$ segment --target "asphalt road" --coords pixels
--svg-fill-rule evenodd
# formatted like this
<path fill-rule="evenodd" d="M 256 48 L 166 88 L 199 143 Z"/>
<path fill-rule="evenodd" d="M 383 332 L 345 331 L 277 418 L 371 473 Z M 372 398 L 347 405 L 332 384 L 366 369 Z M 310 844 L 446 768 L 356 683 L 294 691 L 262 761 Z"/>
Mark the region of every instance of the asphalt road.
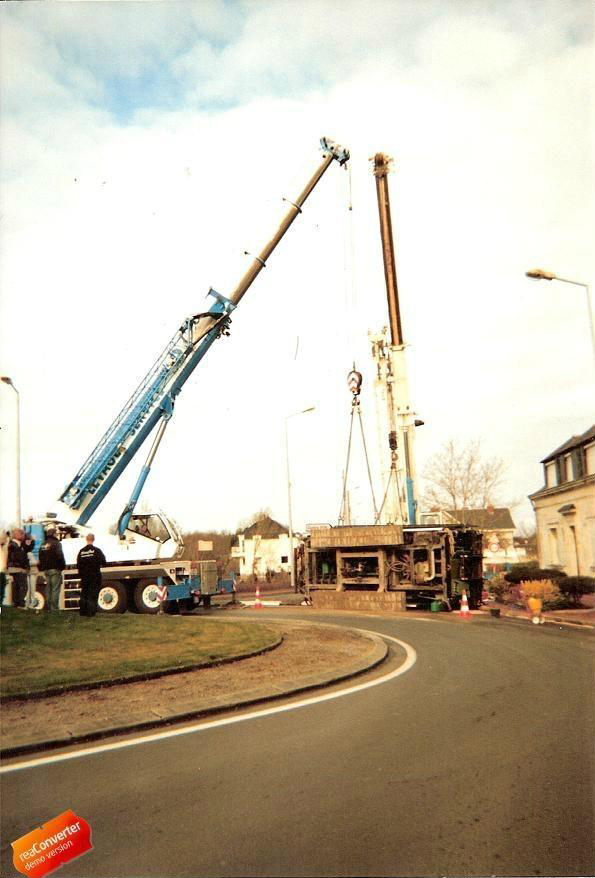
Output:
<path fill-rule="evenodd" d="M 63 876 L 242 876 L 593 875 L 595 863 L 594 640 L 585 632 L 475 617 L 469 623 L 441 616 L 426 621 L 347 616 L 341 622 L 392 635 L 410 643 L 418 653 L 417 664 L 403 676 L 362 692 L 303 708 L 165 740 L 3 775 L 3 875 L 15 874 L 9 842 L 70 807 L 91 824 L 94 850 L 62 868 Z M 308 611 L 290 610 L 291 618 Z"/>

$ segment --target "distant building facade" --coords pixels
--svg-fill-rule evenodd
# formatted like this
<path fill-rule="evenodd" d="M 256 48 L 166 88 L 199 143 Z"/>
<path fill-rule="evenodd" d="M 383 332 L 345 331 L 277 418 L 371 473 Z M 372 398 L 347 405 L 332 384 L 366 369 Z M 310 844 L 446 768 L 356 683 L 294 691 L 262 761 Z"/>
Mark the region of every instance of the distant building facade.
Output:
<path fill-rule="evenodd" d="M 523 562 L 526 558 L 526 549 L 521 540 L 514 537 L 515 525 L 508 507 L 490 507 L 475 509 L 468 508 L 453 510 L 440 509 L 419 513 L 419 524 L 464 524 L 483 531 L 483 570 L 487 575 L 501 572 L 507 565 Z"/>
<path fill-rule="evenodd" d="M 290 545 L 288 528 L 267 516 L 254 523 L 247 528 L 237 533 L 231 548 L 231 557 L 239 562 L 239 572 L 241 576 L 248 576 L 255 575 L 260 578 L 264 578 L 268 573 L 290 572 Z M 299 544 L 299 538 L 294 535 L 292 547 L 296 548 Z"/>
<path fill-rule="evenodd" d="M 568 575 L 595 575 L 595 424 L 582 435 L 573 436 L 541 461 L 544 469 L 544 487 L 529 496 L 536 514 L 539 562 L 541 567 L 552 567 L 563 571 Z"/>

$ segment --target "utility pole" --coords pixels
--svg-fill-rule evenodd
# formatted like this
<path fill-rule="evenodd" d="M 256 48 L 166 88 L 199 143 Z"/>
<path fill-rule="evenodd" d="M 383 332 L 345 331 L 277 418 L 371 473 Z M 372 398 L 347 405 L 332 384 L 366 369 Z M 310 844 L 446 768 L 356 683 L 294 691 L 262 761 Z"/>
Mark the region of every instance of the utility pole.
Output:
<path fill-rule="evenodd" d="M 384 497 L 379 517 L 381 522 L 401 524 L 414 524 L 416 519 L 415 463 L 413 446 L 415 427 L 424 423 L 416 420 L 410 407 L 404 341 L 400 310 L 388 183 L 388 175 L 393 160 L 383 153 L 377 153 L 372 160 L 377 192 L 381 241 L 389 319 L 389 336 L 386 329 L 379 333 L 370 333 L 373 357 L 376 367 L 375 389 Z"/>
<path fill-rule="evenodd" d="M 287 415 L 284 420 L 285 428 L 285 444 L 286 462 L 287 484 L 288 510 L 289 548 L 290 579 L 291 591 L 297 592 L 297 588 L 295 572 L 294 539 L 292 513 L 291 490 L 290 461 L 289 448 L 288 423 L 289 419 L 298 415 L 314 411 L 316 407 L 312 406 L 303 410 Z"/>
<path fill-rule="evenodd" d="M 2 376 L 0 380 L 11 387 L 14 391 L 16 395 L 16 524 L 19 528 L 22 523 L 21 498 L 21 466 L 20 457 L 21 451 L 20 428 L 20 398 L 19 393 L 11 378 L 7 376 Z"/>

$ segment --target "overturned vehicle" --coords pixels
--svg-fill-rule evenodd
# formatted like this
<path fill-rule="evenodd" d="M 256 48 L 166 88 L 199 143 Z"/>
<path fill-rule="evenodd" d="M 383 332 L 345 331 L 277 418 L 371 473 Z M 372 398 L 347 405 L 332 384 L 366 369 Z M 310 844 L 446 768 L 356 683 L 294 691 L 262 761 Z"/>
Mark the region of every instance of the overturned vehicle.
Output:
<path fill-rule="evenodd" d="M 482 586 L 482 532 L 463 525 L 414 525 L 314 526 L 297 553 L 296 566 L 298 587 L 312 598 L 315 606 L 326 607 L 404 611 L 408 609 L 458 609 L 464 591 L 471 608 L 476 608 L 481 604 Z"/>

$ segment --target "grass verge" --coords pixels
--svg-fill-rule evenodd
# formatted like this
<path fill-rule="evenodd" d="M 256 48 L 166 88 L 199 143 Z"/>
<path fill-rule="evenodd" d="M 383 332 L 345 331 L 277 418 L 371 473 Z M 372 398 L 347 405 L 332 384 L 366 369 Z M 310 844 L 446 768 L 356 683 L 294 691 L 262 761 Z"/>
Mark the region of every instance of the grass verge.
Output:
<path fill-rule="evenodd" d="M 2 659 L 0 689 L 0 695 L 25 694 L 67 685 L 96 682 L 196 663 L 213 662 L 250 651 L 257 651 L 273 644 L 278 636 L 274 629 L 263 624 L 248 622 L 228 622 L 197 617 L 125 615 L 84 618 L 74 613 L 36 613 L 4 607 L 0 619 Z"/>

